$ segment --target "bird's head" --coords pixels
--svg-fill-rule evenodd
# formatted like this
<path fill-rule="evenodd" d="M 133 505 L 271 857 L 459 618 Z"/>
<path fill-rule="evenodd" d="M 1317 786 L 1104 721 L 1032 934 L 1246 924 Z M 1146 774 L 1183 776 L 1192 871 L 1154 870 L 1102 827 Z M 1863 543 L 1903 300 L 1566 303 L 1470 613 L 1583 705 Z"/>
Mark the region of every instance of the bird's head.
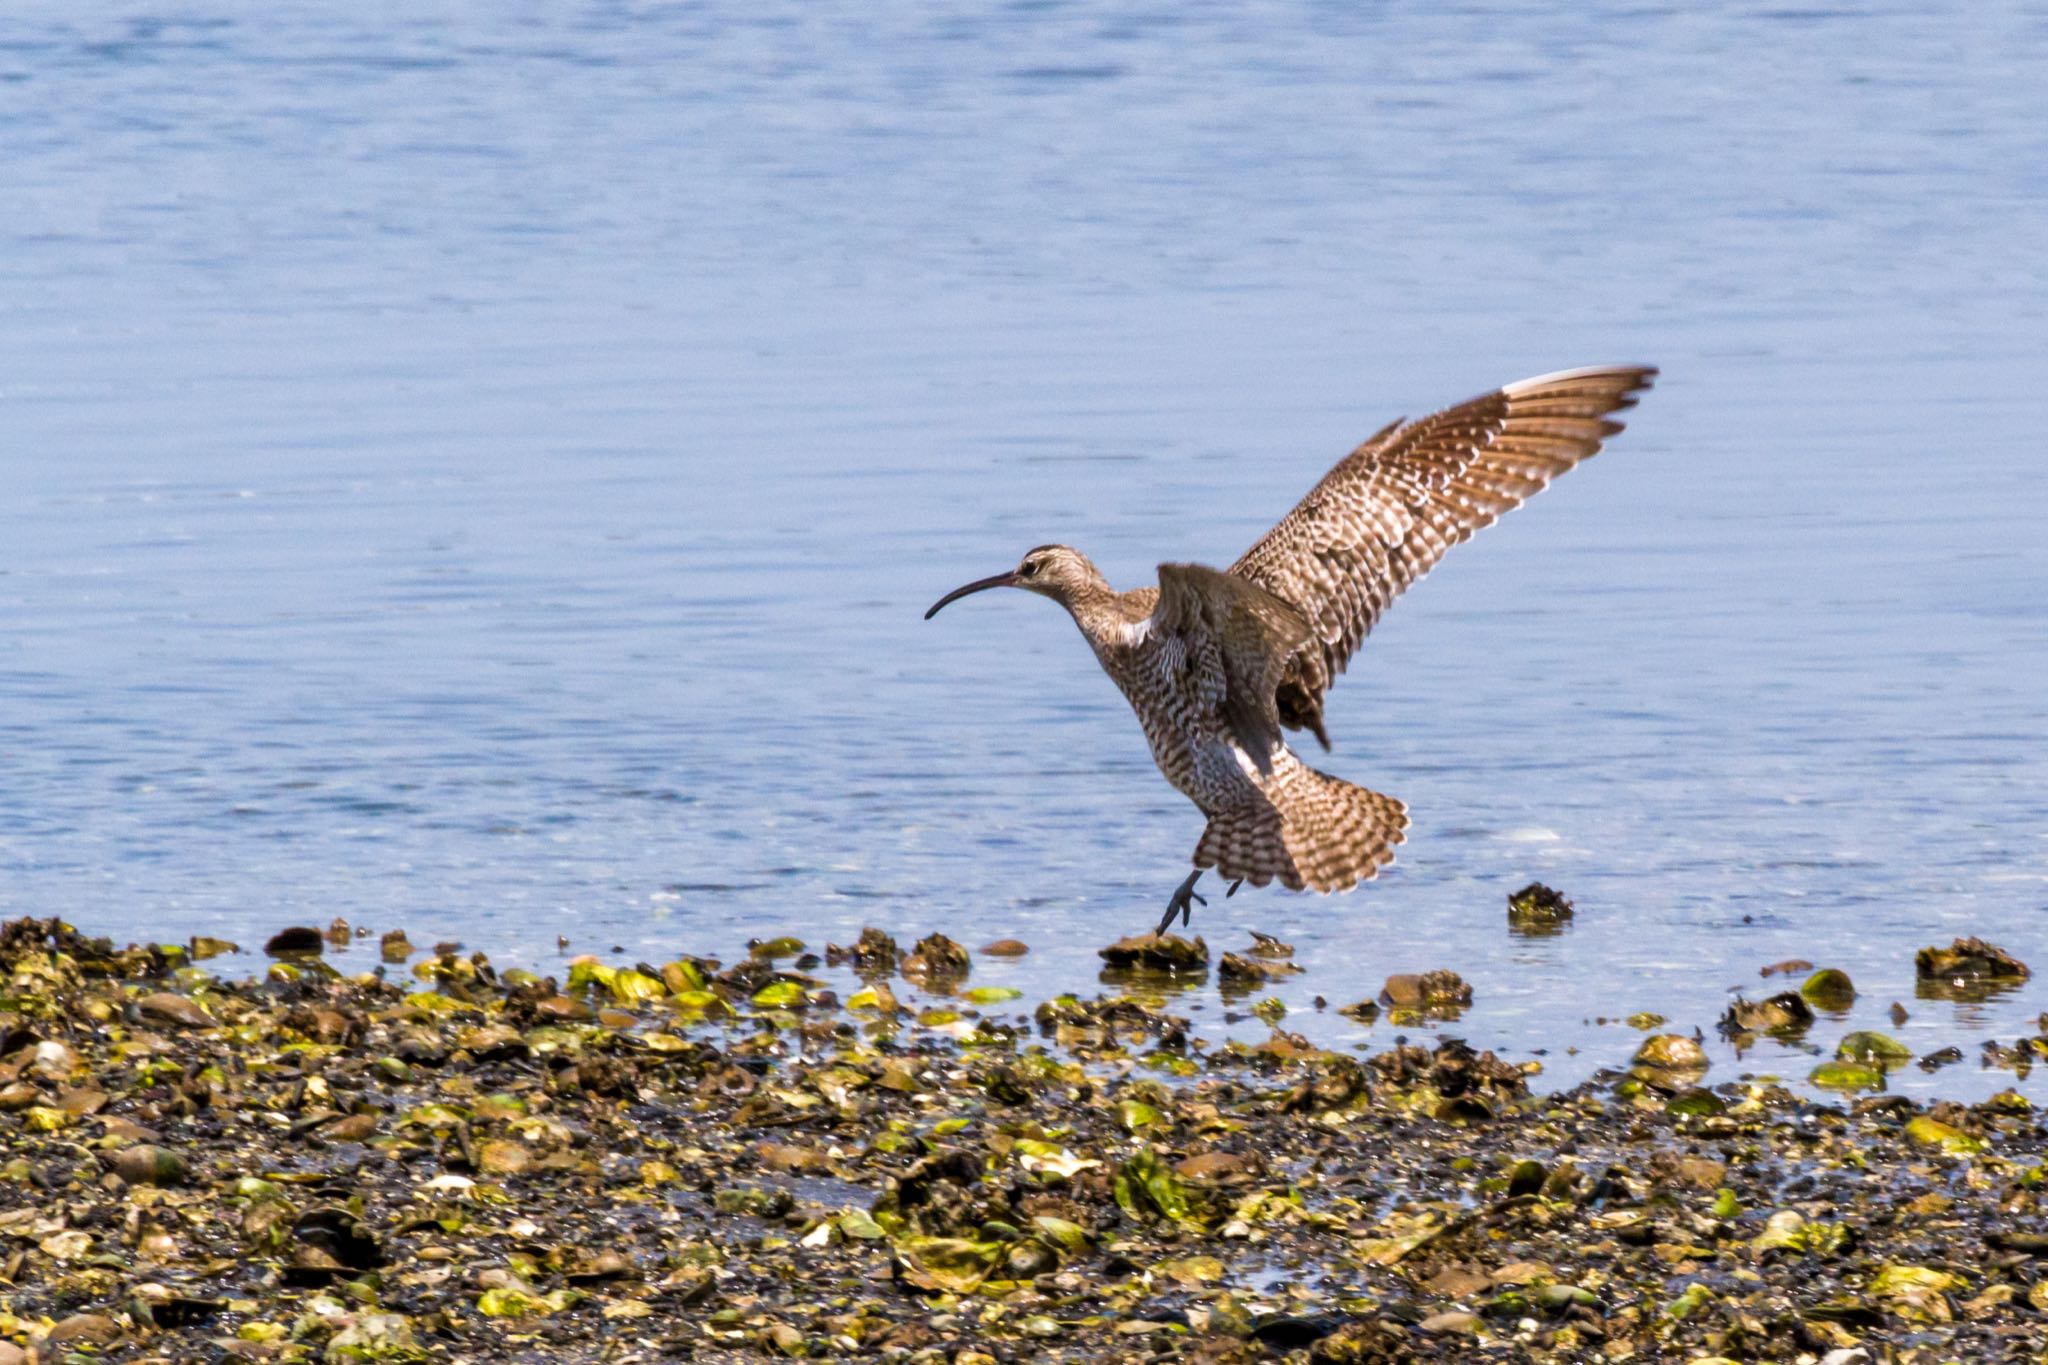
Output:
<path fill-rule="evenodd" d="M 989 588 L 1012 587 L 1025 589 L 1053 599 L 1069 606 L 1078 598 L 1109 590 L 1106 582 L 1093 564 L 1077 550 L 1063 545 L 1043 545 L 1028 551 L 1015 569 L 963 585 L 942 597 L 924 614 L 927 621 L 942 608 L 957 599 Z"/>

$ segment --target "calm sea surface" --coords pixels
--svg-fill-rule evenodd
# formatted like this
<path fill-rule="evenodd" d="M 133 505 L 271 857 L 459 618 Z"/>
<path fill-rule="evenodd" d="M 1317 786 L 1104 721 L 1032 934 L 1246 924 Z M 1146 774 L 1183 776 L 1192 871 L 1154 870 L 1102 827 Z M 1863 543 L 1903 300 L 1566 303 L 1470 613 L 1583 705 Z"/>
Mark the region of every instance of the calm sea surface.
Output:
<path fill-rule="evenodd" d="M 1796 956 L 1848 969 L 1864 993 L 1851 1019 L 1816 1025 L 1812 1049 L 1905 1003 L 1915 1050 L 1962 1044 L 1969 1061 L 1902 1086 L 1977 1095 L 2013 1079 L 1977 1066 L 1979 1040 L 2032 1034 L 2048 990 L 2048 102 L 2048 16 L 2037 5 L 1800 7 L 1208 5 L 30 4 L 0 22 L 0 911 L 61 916 L 117 938 L 237 937 L 337 916 L 544 967 L 572 951 L 728 952 L 771 932 L 845 942 L 864 925 L 1033 944 L 1021 964 L 979 963 L 976 982 L 1094 989 L 1097 946 L 1153 922 L 1202 821 L 1154 772 L 1138 727 L 1057 608 L 1017 593 L 975 598 L 924 624 L 931 599 L 1047 540 L 1077 544 L 1127 587 L 1168 558 L 1227 564 L 1365 432 L 1517 377 L 1576 364 L 1650 361 L 1666 374 L 1609 452 L 1453 556 L 1386 619 L 1329 703 L 1333 772 L 1407 799 L 1416 824 L 1393 872 L 1335 900 L 1250 891 L 1197 914 L 1219 950 L 1262 928 L 1298 945 L 1287 1025 L 1342 1046 L 1390 1039 L 1312 1007 L 1370 995 L 1387 972 L 1455 967 L 1479 994 L 1453 1032 L 1573 1079 L 1628 1058 L 1633 1010 L 1706 1027 L 1765 964 Z M 1993 938 L 2044 971 L 2027 989 L 1975 1006 L 1915 997 L 1912 950 L 1966 932 Z M 1507 933 L 1505 893 L 1536 878 L 1578 901 L 1576 926 L 1548 940 Z M 1805 1073 L 1813 1059 L 1771 1043 L 1712 1071 Z M 1213 1037 L 1228 1007 L 1209 984 L 1180 999 Z"/>

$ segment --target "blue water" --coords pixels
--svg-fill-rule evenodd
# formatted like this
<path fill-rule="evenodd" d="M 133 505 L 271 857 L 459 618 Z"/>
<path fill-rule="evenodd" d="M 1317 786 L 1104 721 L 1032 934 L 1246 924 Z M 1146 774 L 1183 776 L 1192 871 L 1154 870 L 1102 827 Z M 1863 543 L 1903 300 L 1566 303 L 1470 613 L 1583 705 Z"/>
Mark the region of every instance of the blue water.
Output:
<path fill-rule="evenodd" d="M 931 599 L 1052 539 L 1079 545 L 1126 587 L 1166 558 L 1228 563 L 1366 431 L 1514 378 L 1574 364 L 1651 361 L 1666 375 L 1610 451 L 1454 555 L 1388 616 L 1329 703 L 1333 772 L 1407 799 L 1416 823 L 1396 869 L 1351 897 L 1213 896 L 1197 923 L 1220 948 L 1261 927 L 1299 945 L 1289 1024 L 1341 1045 L 1388 1039 L 1310 1007 L 1368 995 L 1387 972 L 1453 966 L 1479 993 L 1457 1032 L 1571 1079 L 1628 1057 L 1633 1032 L 1588 1021 L 1652 1008 L 1689 1029 L 1788 956 L 1846 967 L 1865 991 L 1854 1019 L 1815 1028 L 1816 1046 L 1904 1000 L 1914 1047 L 1963 1043 L 1971 1062 L 1909 1085 L 1978 1094 L 2011 1079 L 1976 1069 L 1976 1038 L 2032 1033 L 2048 987 L 1965 1008 L 1913 997 L 1912 949 L 1975 931 L 2048 968 L 2048 558 L 2040 435 L 2048 409 L 2048 16 L 2011 7 L 1556 7 L 688 5 L 70 6 L 31 0 L 0 31 L 0 912 L 60 915 L 117 937 L 235 936 L 337 917 L 544 965 L 571 951 L 728 952 L 769 931 L 845 941 L 863 925 L 1032 942 L 1032 957 L 976 973 L 1040 990 L 1093 985 L 1095 946 L 1149 924 L 1185 867 L 1201 818 L 1153 772 L 1139 730 L 1057 609 L 1019 594 L 977 597 L 924 624 Z M 1578 900 L 1576 927 L 1545 941 L 1507 935 L 1504 894 L 1536 877 Z M 1771 1044 L 1711 1076 L 1811 1065 Z M 1224 1031 L 1209 987 L 1181 1002 Z"/>

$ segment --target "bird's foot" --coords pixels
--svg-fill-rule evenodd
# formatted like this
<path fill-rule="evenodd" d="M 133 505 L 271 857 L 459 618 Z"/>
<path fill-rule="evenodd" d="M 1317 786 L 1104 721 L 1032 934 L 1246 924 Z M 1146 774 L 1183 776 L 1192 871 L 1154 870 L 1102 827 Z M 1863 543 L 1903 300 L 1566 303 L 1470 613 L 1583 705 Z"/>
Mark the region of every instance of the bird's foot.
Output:
<path fill-rule="evenodd" d="M 1155 930 L 1155 936 L 1163 935 L 1171 925 L 1176 915 L 1181 917 L 1183 926 L 1191 923 L 1192 905 L 1198 902 L 1206 907 L 1206 899 L 1192 890 L 1202 874 L 1202 869 L 1196 869 L 1179 886 L 1170 899 L 1164 915 Z"/>

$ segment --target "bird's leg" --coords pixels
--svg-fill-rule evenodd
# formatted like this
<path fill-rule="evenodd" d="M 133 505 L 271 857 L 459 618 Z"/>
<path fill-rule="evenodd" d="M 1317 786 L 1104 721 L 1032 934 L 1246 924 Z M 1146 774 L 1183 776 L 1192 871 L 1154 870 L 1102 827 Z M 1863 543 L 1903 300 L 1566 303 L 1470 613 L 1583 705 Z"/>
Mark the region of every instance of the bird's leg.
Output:
<path fill-rule="evenodd" d="M 1226 898 L 1233 897 L 1245 882 L 1241 877 L 1240 879 L 1232 881 L 1226 892 Z"/>
<path fill-rule="evenodd" d="M 1203 869 L 1197 868 L 1187 876 L 1170 898 L 1165 914 L 1155 930 L 1155 936 L 1163 935 L 1172 923 L 1176 914 L 1180 914 L 1184 926 L 1191 922 L 1192 903 L 1200 903 L 1206 906 L 1206 899 L 1192 890 L 1203 873 Z"/>

